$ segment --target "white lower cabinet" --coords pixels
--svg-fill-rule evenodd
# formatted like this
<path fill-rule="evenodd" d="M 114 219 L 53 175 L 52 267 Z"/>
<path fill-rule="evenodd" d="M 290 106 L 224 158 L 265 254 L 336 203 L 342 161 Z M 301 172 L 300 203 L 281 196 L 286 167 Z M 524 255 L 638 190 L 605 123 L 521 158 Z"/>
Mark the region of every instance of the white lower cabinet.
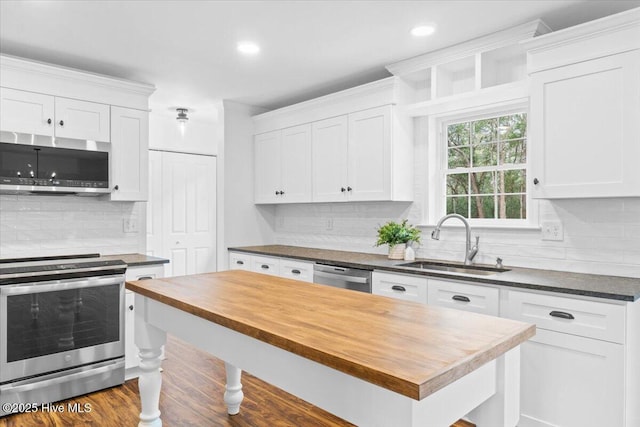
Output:
<path fill-rule="evenodd" d="M 229 270 L 245 270 L 308 282 L 313 282 L 314 263 L 287 258 L 282 258 L 269 256 L 251 255 L 246 253 L 229 251 Z"/>
<path fill-rule="evenodd" d="M 624 345 L 541 329 L 537 329 L 536 335 L 521 346 L 521 416 L 518 427 L 540 427 L 544 426 L 581 427 L 625 426 L 624 419 Z"/>
<path fill-rule="evenodd" d="M 139 376 L 139 365 L 140 361 L 138 356 L 139 350 L 135 343 L 134 329 L 135 307 L 135 295 L 132 291 L 126 290 L 125 295 L 125 379 L 127 380 Z M 147 265 L 136 267 L 128 267 L 126 273 L 126 281 L 151 279 L 164 277 L 164 265 Z"/>
<path fill-rule="evenodd" d="M 439 306 L 452 308 L 495 316 L 499 316 L 499 289 L 485 286 L 469 284 L 462 282 L 428 278 L 428 298 L 429 304 Z"/>
<path fill-rule="evenodd" d="M 402 300 L 418 302 L 426 304 L 428 300 L 427 287 L 427 277 L 384 273 L 375 270 L 372 275 L 372 293 L 378 295 L 390 297 Z"/>
<path fill-rule="evenodd" d="M 626 311 L 638 308 L 618 304 L 536 293 L 513 291 L 504 291 L 502 316 L 535 324 L 537 328 L 536 335 L 521 346 L 521 417 L 518 427 L 589 427 L 612 426 L 630 427 L 638 425 L 625 415 L 626 405 L 633 401 L 626 383 L 638 375 L 638 366 L 637 348 L 626 341 L 630 335 L 626 329 Z M 637 332 L 637 325 L 627 325 Z"/>

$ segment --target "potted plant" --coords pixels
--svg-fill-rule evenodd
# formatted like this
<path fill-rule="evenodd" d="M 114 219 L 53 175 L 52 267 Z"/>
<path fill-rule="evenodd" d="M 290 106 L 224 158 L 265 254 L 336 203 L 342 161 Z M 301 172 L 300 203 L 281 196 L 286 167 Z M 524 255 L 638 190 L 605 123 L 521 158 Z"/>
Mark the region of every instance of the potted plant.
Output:
<path fill-rule="evenodd" d="M 389 259 L 404 259 L 404 252 L 407 244 L 413 242 L 420 242 L 420 238 L 421 234 L 420 230 L 413 226 L 407 224 L 408 220 L 406 219 L 399 223 L 392 221 L 390 221 L 378 228 L 378 239 L 375 246 L 379 246 L 385 244 L 389 245 Z"/>

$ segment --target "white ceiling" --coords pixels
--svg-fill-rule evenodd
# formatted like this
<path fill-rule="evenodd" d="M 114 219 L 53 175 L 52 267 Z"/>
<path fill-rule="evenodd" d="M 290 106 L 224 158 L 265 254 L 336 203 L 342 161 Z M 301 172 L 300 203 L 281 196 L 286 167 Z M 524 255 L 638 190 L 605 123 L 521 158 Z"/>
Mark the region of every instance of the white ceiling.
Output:
<path fill-rule="evenodd" d="M 153 84 L 158 88 L 151 101 L 154 107 L 184 106 L 204 112 L 221 98 L 272 109 L 371 81 L 386 77 L 385 65 L 539 18 L 555 30 L 639 6 L 640 1 L 567 1 L 561 0 L 461 1 L 94 1 L 0 1 L 0 49 L 3 53 Z M 256 57 L 242 57 L 236 51 L 236 42 L 247 39 L 256 41 L 263 49 Z M 434 35 L 419 39 L 411 36 L 408 31 L 419 23 L 434 23 L 438 29 Z"/>

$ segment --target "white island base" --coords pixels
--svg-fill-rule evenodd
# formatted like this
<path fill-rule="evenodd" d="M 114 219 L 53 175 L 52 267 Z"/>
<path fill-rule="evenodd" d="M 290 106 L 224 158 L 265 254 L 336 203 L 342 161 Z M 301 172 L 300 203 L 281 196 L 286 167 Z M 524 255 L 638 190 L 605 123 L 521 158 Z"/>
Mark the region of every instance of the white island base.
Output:
<path fill-rule="evenodd" d="M 225 361 L 227 381 L 224 397 L 230 415 L 240 412 L 243 398 L 241 379 L 242 370 L 359 426 L 374 427 L 445 427 L 466 416 L 480 427 L 515 427 L 519 417 L 519 397 L 520 353 L 518 346 L 420 400 L 416 400 L 235 331 L 140 294 L 136 294 L 135 341 L 140 350 L 140 368 L 139 387 L 141 402 L 140 427 L 162 427 L 159 403 L 161 384 L 161 347 L 165 344 L 167 332 Z"/>

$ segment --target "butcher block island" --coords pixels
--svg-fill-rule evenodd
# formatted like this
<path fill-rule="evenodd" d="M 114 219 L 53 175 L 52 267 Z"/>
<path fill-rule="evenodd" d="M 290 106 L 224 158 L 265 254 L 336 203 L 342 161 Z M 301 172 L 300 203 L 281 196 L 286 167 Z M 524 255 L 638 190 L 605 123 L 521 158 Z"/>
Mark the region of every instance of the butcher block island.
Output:
<path fill-rule="evenodd" d="M 515 426 L 519 416 L 519 345 L 535 334 L 535 326 L 515 321 L 377 296 L 245 271 L 234 270 L 215 273 L 127 282 L 126 287 L 136 294 L 135 340 L 140 349 L 142 375 L 139 380 L 141 404 L 140 426 L 160 426 L 159 395 L 161 384 L 161 347 L 165 342 L 167 333 L 173 334 L 225 361 L 227 380 L 224 395 L 229 414 L 238 413 L 242 399 L 241 370 L 246 371 L 359 426 L 447 426 L 466 415 L 480 427 Z"/>

